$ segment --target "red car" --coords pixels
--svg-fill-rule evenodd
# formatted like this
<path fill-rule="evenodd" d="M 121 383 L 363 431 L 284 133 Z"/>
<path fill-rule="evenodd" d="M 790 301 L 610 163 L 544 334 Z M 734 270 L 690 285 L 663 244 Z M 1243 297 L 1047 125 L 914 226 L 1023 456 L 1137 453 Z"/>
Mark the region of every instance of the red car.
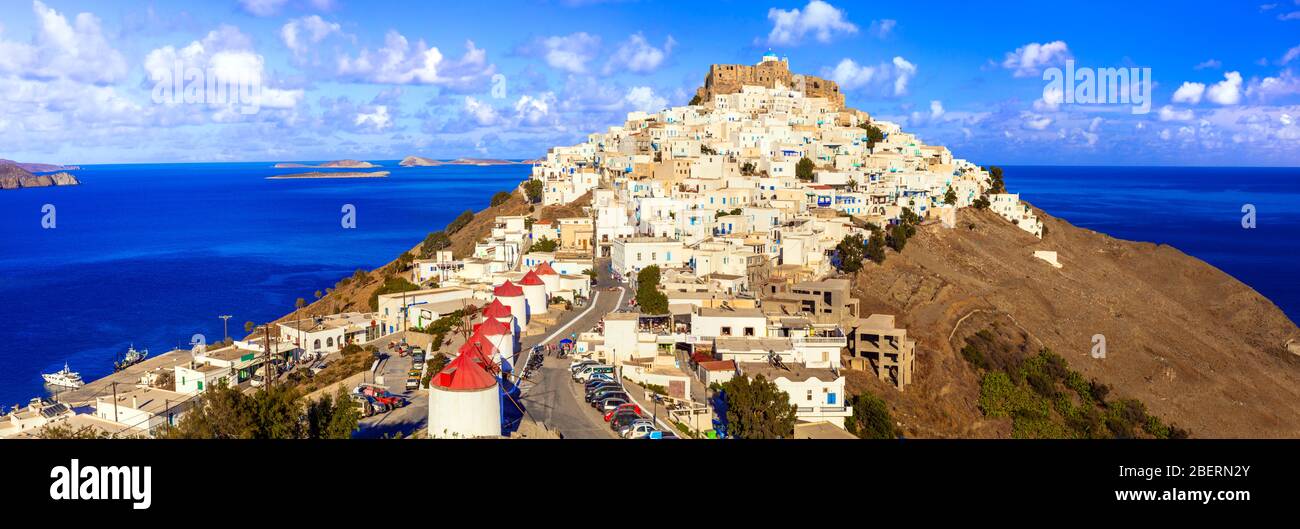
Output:
<path fill-rule="evenodd" d="M 622 405 L 621 405 L 616 408 L 605 413 L 603 418 L 605 422 L 609 422 L 614 415 L 619 412 L 625 410 L 631 410 L 638 414 L 643 413 L 640 407 L 633 403 L 627 403 Z"/>

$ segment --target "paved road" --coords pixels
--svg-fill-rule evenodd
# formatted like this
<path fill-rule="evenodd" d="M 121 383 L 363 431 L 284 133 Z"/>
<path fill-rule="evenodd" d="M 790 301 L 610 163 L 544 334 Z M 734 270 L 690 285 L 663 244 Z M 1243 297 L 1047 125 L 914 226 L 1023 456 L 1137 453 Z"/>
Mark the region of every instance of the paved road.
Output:
<path fill-rule="evenodd" d="M 548 357 L 542 367 L 523 388 L 525 406 L 532 418 L 559 432 L 565 438 L 609 439 L 617 437 L 604 422 L 602 417 L 585 402 L 579 393 L 581 387 L 572 382 L 568 368 L 569 360 Z M 579 334 L 590 330 L 609 313 L 625 306 L 631 295 L 625 287 L 616 283 L 609 277 L 607 272 L 608 260 L 604 259 L 598 261 L 598 279 L 591 311 L 579 314 L 566 329 L 526 339 L 522 350 L 527 351 L 533 346 L 543 344 L 555 344 L 575 333 Z"/>
<path fill-rule="evenodd" d="M 386 386 L 392 392 L 406 397 L 410 402 L 406 407 L 362 419 L 359 431 L 354 434 L 353 438 L 381 438 L 387 436 L 406 436 L 427 427 L 428 413 L 428 390 L 406 391 L 405 386 L 408 372 L 411 368 L 413 362 L 411 356 L 403 357 L 391 353 L 380 365 L 378 372 L 383 378 Z"/>
<path fill-rule="evenodd" d="M 533 419 L 560 433 L 564 438 L 593 438 L 604 439 L 617 437 L 604 422 L 602 416 L 583 401 L 580 386 L 572 382 L 568 370 L 569 360 L 548 357 L 541 369 L 521 385 L 524 406 Z M 393 355 L 381 367 L 391 392 L 403 394 L 412 399 L 411 405 L 394 411 L 364 419 L 354 438 L 374 438 L 399 434 L 406 435 L 426 427 L 428 410 L 427 389 L 409 393 L 404 392 L 405 373 L 409 369 L 410 359 Z M 632 295 L 625 287 L 614 282 L 607 273 L 608 260 L 601 260 L 598 265 L 600 271 L 592 305 L 587 308 L 578 309 L 576 315 L 558 323 L 557 327 L 546 333 L 524 338 L 521 344 L 523 356 L 536 345 L 554 344 L 573 335 L 589 331 L 609 313 L 626 306 Z M 526 360 L 521 356 L 518 365 L 521 369 Z"/>

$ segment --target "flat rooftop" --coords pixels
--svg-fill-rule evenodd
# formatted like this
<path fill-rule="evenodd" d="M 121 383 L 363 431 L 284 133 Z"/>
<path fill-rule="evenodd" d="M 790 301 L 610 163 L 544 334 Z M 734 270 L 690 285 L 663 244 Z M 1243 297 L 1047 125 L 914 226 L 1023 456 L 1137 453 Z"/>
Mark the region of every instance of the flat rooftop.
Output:
<path fill-rule="evenodd" d="M 745 362 L 738 364 L 740 372 L 746 376 L 753 377 L 760 375 L 770 381 L 781 377 L 794 382 L 801 382 L 814 378 L 826 382 L 837 380 L 839 377 L 830 368 L 809 368 L 801 364 L 786 363 L 786 370 L 764 362 Z"/>

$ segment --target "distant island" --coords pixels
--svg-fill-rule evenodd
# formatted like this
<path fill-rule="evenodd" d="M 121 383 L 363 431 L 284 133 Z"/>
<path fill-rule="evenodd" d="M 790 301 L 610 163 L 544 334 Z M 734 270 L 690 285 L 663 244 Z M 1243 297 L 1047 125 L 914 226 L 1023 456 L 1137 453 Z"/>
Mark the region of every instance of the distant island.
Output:
<path fill-rule="evenodd" d="M 497 159 L 459 158 L 451 161 L 437 160 L 415 156 L 408 156 L 398 164 L 403 167 L 424 167 L 454 165 L 467 166 L 521 165 L 536 163 L 534 160 L 520 161 Z"/>
<path fill-rule="evenodd" d="M 0 189 L 9 190 L 13 189 L 79 185 L 80 181 L 72 174 L 65 172 L 60 172 L 49 174 L 35 174 L 25 167 L 50 168 L 56 168 L 63 167 L 43 164 L 21 164 L 7 160 L 0 160 Z"/>
<path fill-rule="evenodd" d="M 387 171 L 365 172 L 310 172 L 286 175 L 279 175 L 267 177 L 267 179 L 334 179 L 357 178 L 383 178 L 388 177 L 390 173 Z"/>
<path fill-rule="evenodd" d="M 381 166 L 369 162 L 348 159 L 342 160 L 325 162 L 318 165 L 314 165 L 297 163 L 279 163 L 275 164 L 274 168 L 328 168 L 351 169 L 366 169 L 375 168 Z"/>
<path fill-rule="evenodd" d="M 60 165 L 37 163 L 23 163 L 5 159 L 0 159 L 0 166 L 10 165 L 19 167 L 26 171 L 33 173 L 42 173 L 78 170 L 81 168 L 74 165 Z"/>

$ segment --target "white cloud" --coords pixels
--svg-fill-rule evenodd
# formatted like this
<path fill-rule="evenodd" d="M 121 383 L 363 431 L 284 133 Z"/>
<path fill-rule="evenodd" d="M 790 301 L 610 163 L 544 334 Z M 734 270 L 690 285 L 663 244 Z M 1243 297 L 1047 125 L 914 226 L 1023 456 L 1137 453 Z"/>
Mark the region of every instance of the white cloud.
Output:
<path fill-rule="evenodd" d="M 1215 59 L 1209 59 L 1198 64 L 1193 68 L 1197 70 L 1206 69 L 1218 69 L 1222 67 L 1222 62 Z"/>
<path fill-rule="evenodd" d="M 875 88 L 884 95 L 898 96 L 907 94 L 908 84 L 917 72 L 917 66 L 901 57 L 897 56 L 888 63 L 881 63 L 875 66 L 861 65 L 849 58 L 842 59 L 834 68 L 822 70 L 822 75 L 836 82 L 842 89 L 851 90 Z"/>
<path fill-rule="evenodd" d="M 668 104 L 666 98 L 656 94 L 652 88 L 644 86 L 637 86 L 629 89 L 624 97 L 624 101 L 631 110 L 637 110 L 649 112 L 655 112 L 664 109 Z"/>
<path fill-rule="evenodd" d="M 250 14 L 261 17 L 267 17 L 277 14 L 281 8 L 286 4 L 288 0 L 239 0 L 240 3 L 244 10 Z"/>
<path fill-rule="evenodd" d="M 1064 63 L 1064 61 L 1072 57 L 1070 50 L 1065 42 L 1059 40 L 1046 43 L 1029 43 L 1011 52 L 1007 52 L 1002 64 L 1003 68 L 1013 70 L 1013 77 L 1030 77 L 1039 75 L 1044 68 Z"/>
<path fill-rule="evenodd" d="M 849 21 L 843 11 L 822 0 L 812 0 L 802 10 L 797 8 L 786 10 L 771 8 L 768 13 L 768 18 L 774 24 L 767 38 L 768 44 L 779 45 L 798 45 L 810 34 L 819 42 L 829 43 L 836 34 L 855 34 L 859 28 Z"/>
<path fill-rule="evenodd" d="M 1273 77 L 1268 77 L 1258 80 L 1253 79 L 1246 91 L 1247 95 L 1253 99 L 1264 101 L 1270 101 L 1276 99 L 1300 95 L 1300 77 L 1295 76 L 1291 69 L 1286 69 L 1277 76 Z"/>
<path fill-rule="evenodd" d="M 1285 65 L 1298 58 L 1300 58 L 1300 45 L 1288 49 L 1280 60 L 1280 64 Z"/>
<path fill-rule="evenodd" d="M 476 47 L 473 41 L 465 41 L 466 52 L 459 60 L 446 59 L 438 48 L 429 46 L 421 39 L 413 44 L 402 34 L 390 30 L 386 35 L 384 47 L 373 52 L 366 47 L 354 58 L 342 56 L 338 59 L 337 72 L 342 77 L 380 84 L 419 84 L 436 85 L 454 88 L 468 88 L 480 83 L 495 73 L 495 66 L 487 63 L 485 51 Z"/>
<path fill-rule="evenodd" d="M 326 38 L 333 34 L 341 33 L 341 26 L 337 23 L 328 22 L 318 15 L 311 15 L 303 18 L 292 19 L 281 28 L 280 36 L 282 41 L 297 59 L 306 55 L 312 45 L 318 44 Z"/>
<path fill-rule="evenodd" d="M 384 131 L 392 127 L 393 123 L 388 111 L 387 106 L 380 105 L 375 107 L 373 111 L 369 113 L 360 113 L 356 114 L 353 123 L 356 127 L 376 132 Z"/>
<path fill-rule="evenodd" d="M 239 4 L 246 13 L 259 17 L 271 17 L 279 14 L 285 6 L 290 5 L 290 0 L 238 0 Z M 294 3 L 296 7 L 303 9 L 310 9 L 318 11 L 332 11 L 336 6 L 335 0 L 300 0 Z"/>
<path fill-rule="evenodd" d="M 104 35 L 99 18 L 88 12 L 79 13 L 71 22 L 63 15 L 38 0 L 32 3 L 32 10 L 37 20 L 34 38 L 31 43 L 9 42 L 0 33 L 0 75 L 9 74 L 28 79 L 52 80 L 63 79 L 96 84 L 112 84 L 126 77 L 127 67 L 124 56 L 110 45 Z"/>
<path fill-rule="evenodd" d="M 649 43 L 641 33 L 636 33 L 621 45 L 611 56 L 604 68 L 603 74 L 607 75 L 620 70 L 624 70 L 635 73 L 650 73 L 658 69 L 671 53 L 676 44 L 672 36 L 667 37 L 662 47 L 658 48 Z"/>
<path fill-rule="evenodd" d="M 897 21 L 893 19 L 874 20 L 868 28 L 869 33 L 880 39 L 884 39 L 889 37 L 897 26 Z"/>
<path fill-rule="evenodd" d="M 1205 98 L 1209 101 L 1221 105 L 1235 105 L 1240 102 L 1243 79 L 1239 72 L 1233 71 L 1225 74 L 1225 80 L 1210 86 L 1206 90 Z"/>
<path fill-rule="evenodd" d="M 596 57 L 600 50 L 601 41 L 600 37 L 583 32 L 579 32 L 568 35 L 547 37 L 536 39 L 524 50 L 525 54 L 541 57 L 547 64 L 553 68 L 573 73 L 586 73 L 588 63 Z"/>
<path fill-rule="evenodd" d="M 467 115 L 472 118 L 477 125 L 482 126 L 490 126 L 498 123 L 501 118 L 494 107 L 471 96 L 464 97 L 464 110 Z"/>
<path fill-rule="evenodd" d="M 1195 115 L 1191 109 L 1179 110 L 1169 105 L 1165 105 L 1158 110 L 1158 119 L 1161 121 L 1189 121 L 1193 119 Z"/>
<path fill-rule="evenodd" d="M 296 107 L 303 97 L 304 91 L 300 89 L 286 90 L 272 87 L 266 74 L 264 58 L 253 49 L 251 39 L 234 26 L 223 25 L 208 33 L 202 40 L 194 41 L 179 49 L 170 45 L 152 50 L 145 57 L 143 66 L 147 74 L 146 82 L 150 84 L 173 78 L 173 73 L 178 70 L 197 69 L 207 76 L 213 76 L 217 82 L 229 86 L 238 86 L 248 83 L 256 83 L 262 87 L 258 103 L 261 107 L 283 109 Z M 177 99 L 166 103 L 173 106 L 181 104 Z M 210 101 L 215 106 L 230 106 Z"/>
<path fill-rule="evenodd" d="M 1173 93 L 1172 101 L 1176 103 L 1198 104 L 1201 100 L 1206 88 L 1203 83 L 1185 82 Z"/>
<path fill-rule="evenodd" d="M 1053 122 L 1052 118 L 1027 112 L 1023 112 L 1022 115 L 1022 123 L 1024 127 L 1032 130 L 1041 131 L 1047 128 Z"/>

